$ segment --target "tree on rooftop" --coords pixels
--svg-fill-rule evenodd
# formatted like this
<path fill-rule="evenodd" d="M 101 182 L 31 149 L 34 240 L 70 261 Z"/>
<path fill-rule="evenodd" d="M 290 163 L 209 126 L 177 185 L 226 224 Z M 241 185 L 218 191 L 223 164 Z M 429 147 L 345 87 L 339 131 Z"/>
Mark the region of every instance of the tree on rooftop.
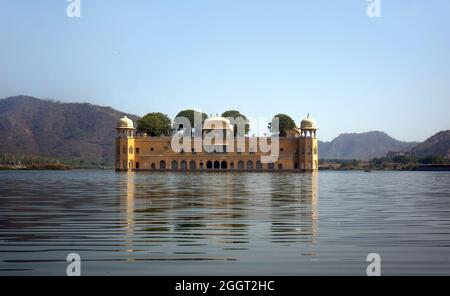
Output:
<path fill-rule="evenodd" d="M 248 134 L 250 130 L 250 125 L 249 125 L 247 117 L 240 112 L 241 111 L 233 110 L 229 110 L 224 112 L 223 112 L 221 116 L 227 118 L 231 118 L 235 119 L 240 117 L 244 120 L 245 124 L 245 127 L 244 134 Z M 237 124 L 234 124 L 234 135 L 237 136 L 238 128 L 237 129 Z"/>
<path fill-rule="evenodd" d="M 279 132 L 278 133 L 280 137 L 286 137 L 289 131 L 293 130 L 296 126 L 295 121 L 289 116 L 285 114 L 277 114 L 268 125 L 268 128 L 272 134 Z M 276 117 L 279 121 L 279 131 L 274 130 L 273 124 L 272 124 Z"/>
<path fill-rule="evenodd" d="M 144 132 L 151 136 L 170 135 L 171 131 L 171 119 L 166 115 L 162 113 L 159 112 L 149 113 L 140 119 L 137 120 L 137 132 Z"/>
<path fill-rule="evenodd" d="M 186 109 L 179 112 L 176 116 L 177 117 L 184 117 L 188 119 L 191 125 L 191 128 L 194 128 L 194 120 L 195 116 L 201 117 L 202 121 L 202 125 L 204 121 L 204 120 L 208 118 L 208 116 L 206 113 L 202 113 L 198 111 L 190 109 Z M 179 127 L 174 127 L 174 129 L 180 129 L 183 127 L 177 126 Z"/>

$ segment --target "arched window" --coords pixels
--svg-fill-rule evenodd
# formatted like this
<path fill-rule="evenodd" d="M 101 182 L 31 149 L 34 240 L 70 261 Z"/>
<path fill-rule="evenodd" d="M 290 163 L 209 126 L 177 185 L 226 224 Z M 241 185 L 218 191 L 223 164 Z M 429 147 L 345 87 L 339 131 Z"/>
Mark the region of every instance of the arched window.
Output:
<path fill-rule="evenodd" d="M 220 169 L 220 162 L 219 161 L 215 161 L 214 164 L 214 169 Z"/>
<path fill-rule="evenodd" d="M 278 165 L 278 169 L 281 169 L 279 170 L 283 169 L 283 167 L 282 163 L 279 163 Z"/>
<path fill-rule="evenodd" d="M 130 146 L 129 149 L 129 154 L 133 154 L 133 146 Z"/>
<path fill-rule="evenodd" d="M 228 167 L 227 163 L 225 160 L 221 162 L 221 169 L 227 169 Z"/>
<path fill-rule="evenodd" d="M 258 170 L 262 170 L 263 168 L 262 164 L 259 160 L 257 161 L 256 162 L 256 169 Z"/>
<path fill-rule="evenodd" d="M 178 170 L 178 162 L 175 160 L 173 160 L 171 164 L 172 171 L 173 170 Z"/>
<path fill-rule="evenodd" d="M 160 169 L 166 169 L 166 162 L 163 160 L 160 161 L 160 167 L 159 165 Z"/>
<path fill-rule="evenodd" d="M 183 171 L 187 170 L 187 162 L 183 160 L 182 162 L 181 160 L 181 164 L 180 167 L 181 165 L 181 170 L 183 170 Z"/>
<path fill-rule="evenodd" d="M 151 169 L 155 169 L 155 163 L 152 163 L 151 165 Z"/>
<path fill-rule="evenodd" d="M 207 161 L 206 167 L 208 168 L 206 169 L 212 169 L 213 167 L 212 161 Z"/>
<path fill-rule="evenodd" d="M 196 170 L 196 162 L 192 160 L 191 160 L 189 164 L 189 169 L 192 170 Z"/>
<path fill-rule="evenodd" d="M 253 161 L 249 160 L 248 162 L 247 160 L 247 168 L 248 170 L 252 170 L 253 168 Z"/>
<path fill-rule="evenodd" d="M 239 170 L 243 170 L 244 168 L 244 163 L 241 159 L 239 162 L 238 160 L 238 168 Z"/>

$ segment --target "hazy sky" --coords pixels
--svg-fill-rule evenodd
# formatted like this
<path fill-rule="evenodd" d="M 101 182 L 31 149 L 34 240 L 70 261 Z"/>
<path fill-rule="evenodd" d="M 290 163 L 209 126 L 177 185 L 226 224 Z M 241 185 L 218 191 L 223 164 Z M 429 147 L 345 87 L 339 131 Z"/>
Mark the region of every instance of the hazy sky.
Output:
<path fill-rule="evenodd" d="M 67 1 L 63 0 L 0 0 L 0 97 L 22 94 L 65 101 L 81 101 L 108 106 L 139 115 L 159 110 L 173 117 L 180 109 L 195 108 L 214 115 L 228 109 L 238 109 L 248 116 L 269 117 L 277 113 L 287 113 L 298 122 L 309 112 L 319 123 L 319 139 L 330 140 L 342 132 L 357 132 L 381 130 L 400 140 L 423 140 L 440 130 L 450 129 L 450 0 L 381 0 L 381 18 L 369 18 L 366 13 L 368 2 L 364 0 L 312 0 L 308 1 L 220 0 L 81 0 L 81 18 L 68 18 L 66 14 Z"/>

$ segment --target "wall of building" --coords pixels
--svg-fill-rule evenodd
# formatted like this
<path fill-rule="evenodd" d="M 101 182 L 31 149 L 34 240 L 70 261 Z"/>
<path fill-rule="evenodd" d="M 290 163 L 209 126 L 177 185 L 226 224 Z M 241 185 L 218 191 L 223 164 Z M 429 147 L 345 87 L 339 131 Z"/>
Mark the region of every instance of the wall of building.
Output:
<path fill-rule="evenodd" d="M 279 156 L 278 161 L 273 164 L 260 163 L 261 156 L 269 154 L 260 152 L 258 144 L 256 151 L 250 152 L 250 142 L 248 137 L 244 142 L 245 146 L 244 152 L 239 153 L 236 148 L 240 146 L 237 140 L 233 141 L 234 151 L 230 152 L 230 147 L 227 153 L 208 153 L 204 151 L 200 152 L 198 150 L 184 151 L 181 153 L 174 152 L 171 148 L 171 137 L 144 137 L 124 138 L 118 137 L 116 144 L 116 169 L 119 170 L 192 170 L 209 169 L 208 163 L 212 164 L 212 169 L 255 170 L 287 170 L 314 171 L 318 169 L 318 150 L 317 139 L 313 138 L 293 137 L 279 138 Z M 196 147 L 192 141 L 191 148 Z"/>

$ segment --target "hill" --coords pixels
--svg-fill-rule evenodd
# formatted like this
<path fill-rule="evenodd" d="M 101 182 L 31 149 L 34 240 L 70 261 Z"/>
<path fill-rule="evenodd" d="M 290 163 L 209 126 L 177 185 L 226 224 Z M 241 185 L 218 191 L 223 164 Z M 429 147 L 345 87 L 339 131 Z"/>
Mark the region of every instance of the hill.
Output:
<path fill-rule="evenodd" d="M 450 159 L 450 130 L 442 131 L 434 135 L 425 141 L 413 147 L 411 150 L 416 156 L 422 156 L 439 155 Z"/>
<path fill-rule="evenodd" d="M 390 151 L 407 151 L 417 144 L 416 142 L 405 142 L 399 141 L 380 131 L 370 131 L 372 132 L 358 133 L 351 133 L 341 134 L 330 142 L 319 142 L 319 154 L 321 159 L 357 159 L 366 160 L 371 158 L 385 156 Z"/>
<path fill-rule="evenodd" d="M 0 149 L 0 153 L 47 156 L 70 160 L 79 159 L 110 163 L 114 162 L 114 148 L 115 132 L 114 127 L 118 119 L 125 115 L 125 113 L 107 107 L 103 107 L 85 103 L 63 103 L 47 100 L 43 100 L 26 96 L 16 96 L 0 100 Z M 126 114 L 129 118 L 136 120 L 138 116 Z"/>

